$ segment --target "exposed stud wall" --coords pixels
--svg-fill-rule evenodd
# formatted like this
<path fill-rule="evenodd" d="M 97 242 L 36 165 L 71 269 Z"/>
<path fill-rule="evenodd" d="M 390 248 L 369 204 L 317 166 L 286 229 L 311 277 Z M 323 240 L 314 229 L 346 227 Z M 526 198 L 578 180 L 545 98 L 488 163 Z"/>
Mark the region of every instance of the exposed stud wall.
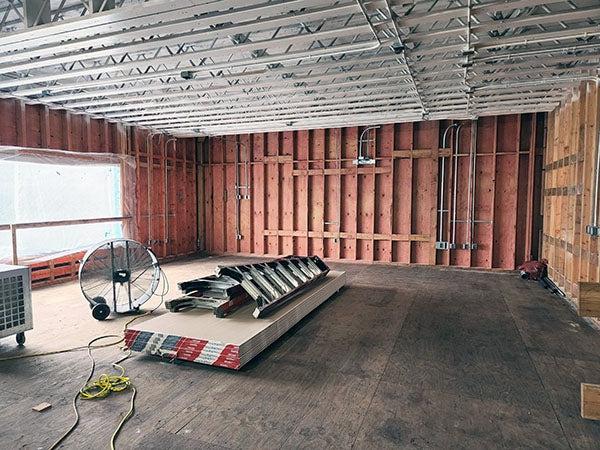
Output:
<path fill-rule="evenodd" d="M 333 260 L 513 269 L 537 250 L 537 242 L 532 236 L 539 221 L 533 211 L 539 210 L 539 198 L 533 185 L 541 167 L 542 139 L 536 129 L 544 127 L 544 114 L 489 117 L 479 119 L 477 130 L 477 165 L 476 218 L 478 222 L 473 230 L 478 250 L 436 251 L 438 188 L 441 156 L 446 156 L 446 169 L 451 168 L 450 149 L 440 149 L 441 135 L 449 122 L 430 121 L 384 125 L 376 131 L 376 144 L 369 144 L 368 152 L 378 160 L 376 166 L 356 166 L 351 163 L 357 157 L 359 134 L 364 129 L 356 127 L 267 133 L 211 138 L 202 159 L 204 212 L 201 226 L 204 230 L 206 251 L 217 253 L 238 253 L 264 255 L 315 254 Z M 458 178 L 458 219 L 466 220 L 468 207 L 467 192 L 470 137 L 470 122 L 465 122 L 461 136 Z M 240 184 L 245 185 L 244 159 L 249 156 L 250 198 L 240 200 L 240 240 L 236 240 L 235 160 L 238 147 Z M 468 227 L 461 222 L 457 226 L 457 243 L 465 243 Z M 452 177 L 447 171 L 445 184 L 446 208 L 450 202 Z M 445 214 L 444 233 L 448 239 L 449 217 Z"/>
<path fill-rule="evenodd" d="M 589 82 L 581 85 L 573 94 L 571 98 L 549 116 L 548 127 L 548 146 L 545 160 L 544 199 L 544 256 L 549 262 L 549 274 L 555 283 L 560 286 L 571 299 L 578 303 L 580 282 L 600 282 L 600 268 L 598 258 L 599 238 L 589 236 L 586 232 L 586 227 L 591 222 L 593 175 L 600 123 L 600 91 L 596 82 Z"/>
<path fill-rule="evenodd" d="M 149 148 L 146 139 L 149 130 L 139 129 L 58 110 L 50 109 L 43 105 L 29 105 L 13 99 L 0 99 L 0 145 L 10 145 L 67 150 L 81 152 L 102 152 L 131 155 L 136 158 L 136 218 L 137 230 L 132 230 L 134 238 L 146 243 L 150 242 L 152 248 L 160 258 L 179 256 L 195 252 L 197 239 L 196 152 L 194 139 L 178 139 L 175 149 L 174 142 L 167 143 L 168 136 L 155 136 Z M 40 273 L 44 273 L 44 280 L 54 281 L 54 273 L 58 274 L 51 261 L 47 266 L 40 266 Z M 78 266 L 70 261 L 71 270 L 64 274 L 66 265 L 62 265 L 60 277 L 74 276 Z M 148 170 L 148 147 L 151 155 L 152 171 Z M 151 229 L 148 228 L 148 204 L 150 204 Z M 148 179 L 152 188 L 148 192 Z"/>
<path fill-rule="evenodd" d="M 147 139 L 149 131 L 134 128 L 130 128 L 131 149 L 130 154 L 136 157 L 137 177 L 136 190 L 137 220 L 138 230 L 137 237 L 140 242 L 149 243 L 154 252 L 161 258 L 180 256 L 196 252 L 197 231 L 196 152 L 194 139 L 179 139 L 176 144 L 164 135 L 156 135 Z M 148 161 L 152 162 L 149 171 Z"/>

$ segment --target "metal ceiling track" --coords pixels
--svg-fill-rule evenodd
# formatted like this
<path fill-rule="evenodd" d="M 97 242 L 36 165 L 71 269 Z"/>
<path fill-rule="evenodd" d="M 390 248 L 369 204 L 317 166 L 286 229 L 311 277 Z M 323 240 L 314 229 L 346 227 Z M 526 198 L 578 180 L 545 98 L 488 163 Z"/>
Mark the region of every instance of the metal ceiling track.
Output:
<path fill-rule="evenodd" d="M 176 1 L 94 0 L 0 0 L 0 95 L 28 100 L 179 136 L 203 136 L 374 124 L 433 119 L 471 120 L 482 115 L 552 111 L 573 87 L 585 80 L 597 80 L 600 63 L 600 2 L 596 0 L 199 0 Z"/>

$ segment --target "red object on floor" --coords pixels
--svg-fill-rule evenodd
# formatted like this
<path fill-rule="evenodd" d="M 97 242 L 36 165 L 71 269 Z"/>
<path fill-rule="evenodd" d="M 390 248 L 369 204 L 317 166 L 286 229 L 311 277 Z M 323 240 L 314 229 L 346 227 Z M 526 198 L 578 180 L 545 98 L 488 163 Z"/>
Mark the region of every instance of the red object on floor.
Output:
<path fill-rule="evenodd" d="M 520 271 L 521 277 L 525 279 L 538 280 L 544 277 L 547 269 L 547 262 L 546 258 L 541 260 L 536 260 L 528 261 L 520 265 L 517 269 Z"/>

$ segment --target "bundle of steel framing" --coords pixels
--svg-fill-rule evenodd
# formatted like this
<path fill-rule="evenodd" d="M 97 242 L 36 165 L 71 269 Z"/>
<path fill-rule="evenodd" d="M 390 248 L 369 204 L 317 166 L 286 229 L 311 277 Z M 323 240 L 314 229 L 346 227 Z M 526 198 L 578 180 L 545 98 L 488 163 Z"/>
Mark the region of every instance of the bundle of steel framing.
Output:
<path fill-rule="evenodd" d="M 178 298 L 166 302 L 166 306 L 170 311 L 175 312 L 193 308 L 201 308 L 212 309 L 216 317 L 224 317 L 250 301 L 254 300 L 257 304 L 252 316 L 256 318 L 262 317 L 304 291 L 317 280 L 325 276 L 329 271 L 329 267 L 317 256 L 306 257 L 296 256 L 289 256 L 273 261 L 245 265 L 229 266 L 218 266 L 216 275 L 183 282 L 178 285 L 184 295 Z"/>

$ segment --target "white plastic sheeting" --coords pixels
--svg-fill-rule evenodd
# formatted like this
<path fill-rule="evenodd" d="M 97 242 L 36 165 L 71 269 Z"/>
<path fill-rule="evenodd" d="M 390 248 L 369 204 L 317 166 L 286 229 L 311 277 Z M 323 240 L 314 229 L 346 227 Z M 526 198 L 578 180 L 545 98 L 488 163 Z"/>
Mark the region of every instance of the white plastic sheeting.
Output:
<path fill-rule="evenodd" d="M 130 203 L 134 197 L 135 163 L 132 157 L 100 153 L 82 153 L 9 147 L 0 147 L 0 225 L 25 224 L 60 221 L 126 217 L 134 217 L 133 208 Z M 51 257 L 84 249 L 102 240 L 127 236 L 133 224 L 131 218 L 128 222 L 116 221 L 30 228 L 18 226 L 17 235 L 17 245 L 19 261 Z M 12 243 L 10 232 L 0 230 L 0 261 L 10 260 L 12 256 Z"/>

